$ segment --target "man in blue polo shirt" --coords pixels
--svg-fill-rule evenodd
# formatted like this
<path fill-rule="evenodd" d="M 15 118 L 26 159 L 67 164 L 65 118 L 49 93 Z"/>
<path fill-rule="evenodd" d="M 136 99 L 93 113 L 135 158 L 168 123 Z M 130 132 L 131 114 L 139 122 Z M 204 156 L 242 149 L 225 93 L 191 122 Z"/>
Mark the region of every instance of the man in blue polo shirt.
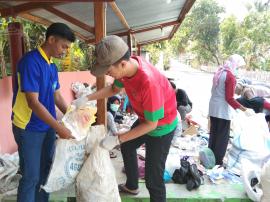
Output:
<path fill-rule="evenodd" d="M 68 139 L 72 137 L 71 132 L 61 124 L 56 121 L 56 116 L 55 105 L 65 114 L 67 106 L 60 92 L 60 88 L 57 69 L 56 65 L 52 61 L 50 57 L 61 58 L 70 46 L 71 42 L 75 42 L 75 36 L 68 26 L 62 23 L 54 23 L 48 27 L 46 34 L 46 40 L 42 46 L 28 53 L 22 57 L 17 66 L 16 79 L 16 86 L 13 97 L 12 121 L 13 127 L 13 132 L 18 149 L 20 160 L 20 169 L 22 176 L 19 184 L 17 202 L 47 202 L 49 199 L 49 194 L 40 189 L 40 185 L 44 184 L 48 175 L 54 151 L 54 144 L 56 137 L 55 132 L 62 138 Z"/>

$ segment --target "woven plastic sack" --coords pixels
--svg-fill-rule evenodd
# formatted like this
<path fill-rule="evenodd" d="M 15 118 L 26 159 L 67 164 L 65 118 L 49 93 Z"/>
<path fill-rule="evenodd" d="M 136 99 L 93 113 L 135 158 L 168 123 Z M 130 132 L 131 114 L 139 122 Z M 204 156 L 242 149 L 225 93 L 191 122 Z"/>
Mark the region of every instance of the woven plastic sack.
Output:
<path fill-rule="evenodd" d="M 49 193 L 60 190 L 66 188 L 71 184 L 75 182 L 75 179 L 79 172 L 82 166 L 84 161 L 85 151 L 85 143 L 86 139 L 79 141 L 72 139 L 69 140 L 65 139 L 58 139 L 56 142 L 56 149 L 53 162 L 49 176 L 45 185 L 40 187 Z"/>
<path fill-rule="evenodd" d="M 82 168 L 76 180 L 76 200 L 79 202 L 119 202 L 121 201 L 116 180 L 114 168 L 110 159 L 109 151 L 102 148 L 99 144 L 101 140 L 106 136 L 105 128 L 102 124 L 102 126 L 92 126 L 90 130 L 91 136 L 88 136 L 86 150 L 89 155 Z"/>

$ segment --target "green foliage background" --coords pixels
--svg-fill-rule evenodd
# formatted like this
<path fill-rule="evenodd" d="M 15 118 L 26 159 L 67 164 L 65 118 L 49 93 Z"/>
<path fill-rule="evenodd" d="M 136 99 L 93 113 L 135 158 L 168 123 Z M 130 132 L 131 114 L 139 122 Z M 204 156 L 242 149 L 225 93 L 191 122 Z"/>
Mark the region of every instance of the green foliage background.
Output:
<path fill-rule="evenodd" d="M 247 1 L 245 5 L 249 11 L 247 16 L 241 22 L 234 16 L 220 17 L 225 12 L 224 8 L 220 7 L 217 0 L 197 0 L 189 13 L 174 36 L 170 41 L 164 41 L 145 46 L 143 49 L 149 52 L 151 61 L 154 65 L 158 62 L 161 52 L 163 52 L 165 70 L 170 68 L 170 58 L 178 59 L 182 55 L 186 56 L 186 62 L 195 67 L 203 65 L 219 65 L 231 54 L 237 53 L 243 56 L 247 63 L 247 68 L 251 70 L 263 70 L 270 71 L 270 0 L 263 4 L 261 0 L 255 1 L 252 5 L 251 1 Z M 46 28 L 38 24 L 20 19 L 6 18 L 0 18 L 0 78 L 4 75 L 11 75 L 7 26 L 9 22 L 20 21 L 23 25 L 26 51 L 32 50 L 43 43 Z M 77 39 L 70 49 L 66 57 L 60 60 L 54 59 L 60 71 L 80 71 L 90 69 L 92 64 L 94 47 Z"/>
<path fill-rule="evenodd" d="M 9 22 L 17 21 L 21 22 L 23 26 L 24 38 L 24 44 L 27 52 L 28 51 L 32 50 L 39 46 L 44 42 L 45 38 L 46 27 L 41 25 L 20 19 L 7 18 L 0 18 L 0 67 L 1 65 L 0 78 L 1 78 L 3 73 L 7 75 L 11 75 L 10 62 L 10 56 L 8 38 L 8 34 L 7 27 Z M 87 70 L 91 67 L 92 63 L 91 61 L 92 59 L 94 47 L 83 42 L 77 39 L 72 45 L 66 57 L 62 59 L 58 59 L 54 58 L 53 60 L 56 64 L 60 72 L 61 71 L 80 71 Z M 3 69 L 4 66 L 5 72 Z"/>
<path fill-rule="evenodd" d="M 195 68 L 201 65 L 219 65 L 230 55 L 236 53 L 241 54 L 247 62 L 247 69 L 254 70 L 256 69 L 270 71 L 270 2 L 262 3 L 262 1 L 258 0 L 253 3 L 249 1 L 246 2 L 246 6 L 248 10 L 248 15 L 240 22 L 235 16 L 231 16 L 221 19 L 222 14 L 224 14 L 225 10 L 217 4 L 218 0 L 197 0 L 189 13 L 174 36 L 170 41 L 153 44 L 146 46 L 145 50 L 150 52 L 152 61 L 154 64 L 157 60 L 161 51 L 169 53 L 169 55 L 163 54 L 167 57 L 171 58 L 173 57 L 177 59 L 180 55 L 190 55 L 191 64 L 196 64 Z"/>

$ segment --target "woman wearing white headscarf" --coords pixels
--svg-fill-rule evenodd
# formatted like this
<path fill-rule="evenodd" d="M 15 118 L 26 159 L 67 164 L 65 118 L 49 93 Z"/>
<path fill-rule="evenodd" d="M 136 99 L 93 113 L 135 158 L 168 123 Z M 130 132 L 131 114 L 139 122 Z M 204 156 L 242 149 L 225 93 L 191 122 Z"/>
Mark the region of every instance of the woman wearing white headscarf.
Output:
<path fill-rule="evenodd" d="M 243 111 L 248 115 L 252 113 L 251 109 L 247 109 L 234 99 L 234 95 L 236 83 L 236 79 L 235 76 L 239 67 L 245 66 L 245 60 L 239 55 L 235 54 L 230 56 L 223 66 L 219 68 L 215 74 L 214 74 L 212 90 L 211 93 L 212 93 L 209 104 L 210 130 L 210 134 L 208 147 L 212 150 L 215 156 L 217 165 L 223 165 L 223 159 L 225 155 L 229 139 L 230 128 L 230 124 L 232 117 L 232 109 L 239 109 Z"/>

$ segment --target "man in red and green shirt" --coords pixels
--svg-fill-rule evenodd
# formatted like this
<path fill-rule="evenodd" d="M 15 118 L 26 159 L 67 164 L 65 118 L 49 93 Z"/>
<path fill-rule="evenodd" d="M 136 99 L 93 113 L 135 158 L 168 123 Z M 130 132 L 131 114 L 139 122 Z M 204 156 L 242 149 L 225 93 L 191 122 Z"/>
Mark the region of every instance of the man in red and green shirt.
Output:
<path fill-rule="evenodd" d="M 146 186 L 149 190 L 151 202 L 166 202 L 166 191 L 163 179 L 163 175 L 166 161 L 174 131 L 178 122 L 177 117 L 176 100 L 174 91 L 166 77 L 163 75 L 151 64 L 139 57 L 135 56 L 130 57 L 128 46 L 120 37 L 111 35 L 104 38 L 101 42 L 96 45 L 96 60 L 97 62 L 91 72 L 93 75 L 98 76 L 106 74 L 115 78 L 113 85 L 104 88 L 92 94 L 74 101 L 75 105 L 79 106 L 88 100 L 101 99 L 119 93 L 124 87 L 133 109 L 139 117 L 139 121 L 133 126 L 131 130 L 118 136 L 108 136 L 101 142 L 101 146 L 109 150 L 120 144 L 127 178 L 126 184 L 119 185 L 119 191 L 135 194 L 139 193 L 138 186 L 138 170 L 136 149 L 143 144 L 145 144 L 146 150 L 145 172 Z"/>

